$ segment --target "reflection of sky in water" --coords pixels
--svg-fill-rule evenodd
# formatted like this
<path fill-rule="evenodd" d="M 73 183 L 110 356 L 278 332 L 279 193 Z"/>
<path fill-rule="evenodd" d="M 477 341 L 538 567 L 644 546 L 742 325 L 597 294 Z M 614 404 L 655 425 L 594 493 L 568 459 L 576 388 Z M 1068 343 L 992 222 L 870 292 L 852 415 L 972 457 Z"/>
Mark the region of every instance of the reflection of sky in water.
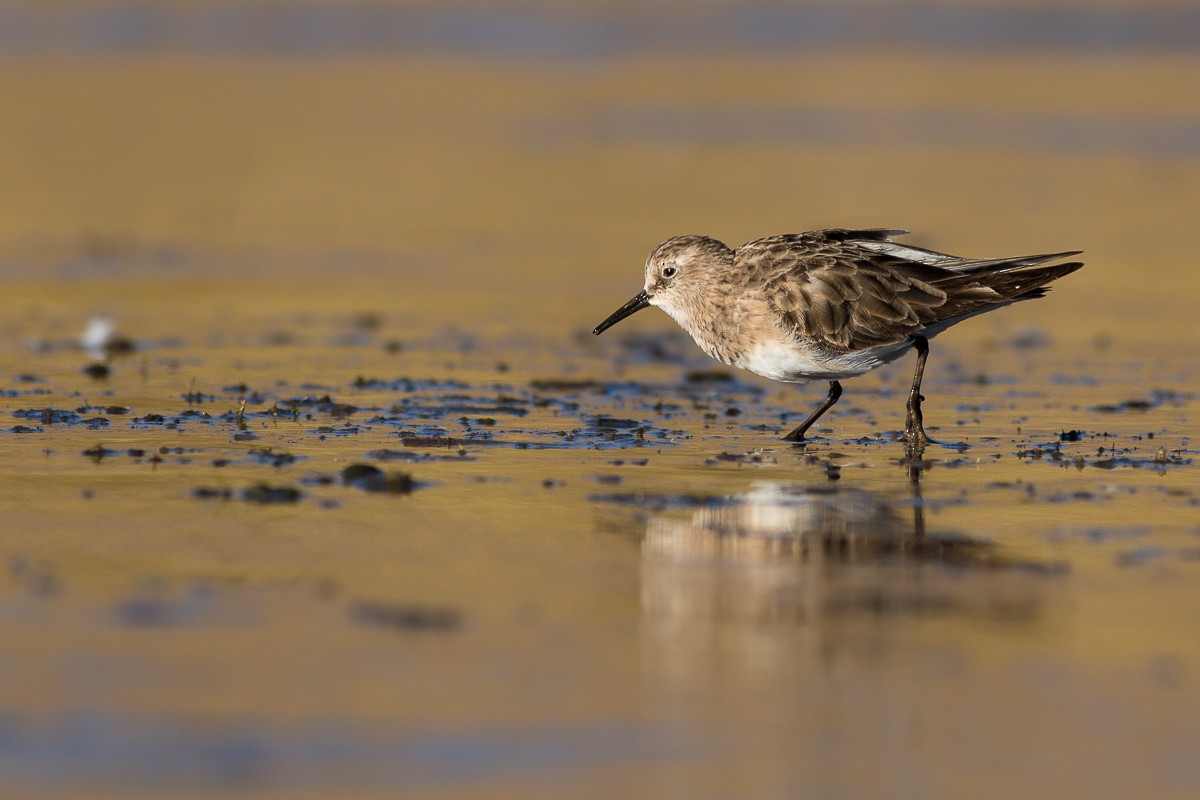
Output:
<path fill-rule="evenodd" d="M 1200 6 L 1149 9 L 1080 6 L 1069 7 L 962 6 L 892 4 L 868 7 L 830 2 L 792 6 L 763 3 L 703 7 L 683 13 L 667 8 L 592 9 L 553 4 L 471 9 L 437 7 L 411 8 L 385 6 L 262 5 L 227 2 L 188 8 L 164 8 L 148 3 L 117 3 L 98 8 L 84 4 L 66 12 L 0 8 L 0 54 L 55 50 L 119 53 L 182 49 L 209 53 L 264 52 L 309 55 L 423 52 L 468 52 L 510 57 L 595 58 L 651 50 L 684 53 L 701 48 L 730 52 L 773 50 L 784 53 L 823 47 L 881 46 L 1000 51 L 1124 51 L 1149 50 L 1195 51 L 1200 45 Z"/>
<path fill-rule="evenodd" d="M 11 713 L 0 718 L 0 773 L 38 787 L 78 787 L 93 781 L 145 790 L 173 786 L 244 788 L 268 784 L 276 788 L 332 789 L 350 783 L 358 790 L 365 788 L 426 788 L 523 775 L 532 769 L 541 773 L 654 758 L 670 760 L 685 759 L 697 746 L 675 733 L 633 723 L 603 722 L 542 726 L 498 726 L 493 729 L 435 732 L 378 731 L 349 719 L 324 719 L 283 730 L 252 721 L 220 724 L 181 717 L 81 712 L 33 721 Z"/>

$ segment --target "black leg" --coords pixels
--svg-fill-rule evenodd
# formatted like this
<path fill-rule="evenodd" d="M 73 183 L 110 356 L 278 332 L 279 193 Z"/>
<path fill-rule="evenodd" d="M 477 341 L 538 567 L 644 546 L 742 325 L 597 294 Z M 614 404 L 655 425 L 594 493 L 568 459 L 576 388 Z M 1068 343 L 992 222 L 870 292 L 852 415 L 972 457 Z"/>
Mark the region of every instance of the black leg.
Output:
<path fill-rule="evenodd" d="M 923 447 L 929 440 L 923 426 L 923 416 L 921 408 L 921 403 L 924 398 L 920 393 L 923 374 L 928 353 L 928 342 L 923 336 L 913 336 L 913 343 L 918 355 L 914 375 L 913 382 L 906 408 L 906 422 L 904 438 L 912 446 Z"/>
<path fill-rule="evenodd" d="M 804 434 L 825 412 L 835 404 L 842 394 L 842 388 L 837 380 L 832 380 L 830 384 L 828 396 L 822 405 L 817 409 L 802 423 L 782 439 L 786 441 L 799 442 L 804 440 Z"/>

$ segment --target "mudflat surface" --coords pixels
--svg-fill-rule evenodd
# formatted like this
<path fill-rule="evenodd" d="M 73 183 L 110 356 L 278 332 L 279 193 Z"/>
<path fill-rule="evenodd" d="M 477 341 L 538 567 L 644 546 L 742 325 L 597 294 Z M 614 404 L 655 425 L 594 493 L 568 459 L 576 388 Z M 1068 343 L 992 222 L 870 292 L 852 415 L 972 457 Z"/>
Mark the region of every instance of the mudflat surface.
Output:
<path fill-rule="evenodd" d="M 599 3 L 575 11 L 302 3 L 247 21 L 233 4 L 13 4 L 0 48 L 0 96 L 7 98 L 0 164 L 0 775 L 21 796 L 207 796 L 224 789 L 290 796 L 587 797 L 1190 797 L 1200 782 L 1193 746 L 1200 731 L 1200 492 L 1196 462 L 1195 209 L 1200 190 L 1196 61 L 1188 6 L 1163 5 L 1129 28 L 1123 4 L 1077 7 L 1062 46 L 1017 35 L 1058 18 L 967 3 L 921 11 L 952 26 L 896 25 L 884 36 L 870 6 L 797 18 L 777 9 L 711 4 L 676 30 L 670 16 Z M 780 386 L 711 362 L 659 311 L 644 311 L 597 339 L 589 330 L 639 288 L 645 253 L 667 235 L 700 231 L 734 244 L 762 235 L 834 225 L 909 227 L 915 243 L 981 257 L 1084 248 L 1087 266 L 1041 299 L 966 322 L 933 341 L 925 385 L 927 428 L 940 442 L 914 463 L 898 441 L 912 356 L 852 382 L 804 448 L 778 440 L 824 397 L 824 386 Z M 90 353 L 79 341 L 94 318 L 111 320 L 120 348 Z"/>

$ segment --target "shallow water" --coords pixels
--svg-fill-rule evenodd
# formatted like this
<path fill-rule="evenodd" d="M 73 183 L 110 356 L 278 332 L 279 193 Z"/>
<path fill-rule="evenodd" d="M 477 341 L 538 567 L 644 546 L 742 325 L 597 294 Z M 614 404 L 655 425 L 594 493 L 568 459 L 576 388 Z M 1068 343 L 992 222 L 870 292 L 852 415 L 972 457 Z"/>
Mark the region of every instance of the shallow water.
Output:
<path fill-rule="evenodd" d="M 205 797 L 221 790 L 309 796 L 652 797 L 1190 797 L 1196 792 L 1198 716 L 1200 529 L 1193 317 L 1199 164 L 1181 132 L 1194 125 L 1195 59 L 1132 47 L 1119 59 L 1052 53 L 778 52 L 712 57 L 644 52 L 636 38 L 567 66 L 552 53 L 476 50 L 467 42 L 427 52 L 282 60 L 257 43 L 235 57 L 166 40 L 148 51 L 100 57 L 85 42 L 6 49 L 0 84 L 10 102 L 0 199 L 0 773 L 9 794 Z M 643 256 L 662 237 L 693 229 L 736 241 L 824 224 L 910 226 L 918 243 L 981 256 L 1085 247 L 1087 266 L 1040 299 L 970 321 L 933 340 L 925 383 L 927 427 L 939 443 L 912 462 L 898 440 L 912 357 L 855 380 L 803 448 L 778 440 L 824 398 L 824 386 L 779 386 L 710 362 L 658 311 L 644 311 L 597 339 L 588 331 L 637 289 Z M 128 348 L 92 354 L 77 343 L 93 316 L 109 317 Z M 597 14 L 637 32 L 636 18 L 610 8 Z"/>
<path fill-rule="evenodd" d="M 69 792 L 96 782 L 115 791 L 249 787 L 310 792 L 356 790 L 560 794 L 590 783 L 598 796 L 629 780 L 670 795 L 789 794 L 814 785 L 838 795 L 888 786 L 915 793 L 968 791 L 980 763 L 1008 762 L 994 794 L 1033 783 L 1053 791 L 1134 791 L 1151 771 L 1164 793 L 1183 792 L 1197 777 L 1186 752 L 1196 724 L 1194 586 L 1200 564 L 1193 447 L 1187 430 L 1197 387 L 1185 362 L 1143 362 L 1112 353 L 997 344 L 980 373 L 969 372 L 948 335 L 925 387 L 931 435 L 952 443 L 909 465 L 898 441 L 906 362 L 850 384 L 843 402 L 805 448 L 777 441 L 820 393 L 762 384 L 711 367 L 674 333 L 552 343 L 527 335 L 482 342 L 450 333 L 398 347 L 372 318 L 314 315 L 267 330 L 251 316 L 112 358 L 107 380 L 85 376 L 88 353 L 50 340 L 7 353 L 3 437 L 5 712 L 0 761 L 21 786 Z M 394 491 L 367 492 L 341 478 L 353 463 L 413 477 Z M 1060 766 L 1128 758 L 1131 749 L 1143 760 L 1137 772 L 1064 772 Z"/>

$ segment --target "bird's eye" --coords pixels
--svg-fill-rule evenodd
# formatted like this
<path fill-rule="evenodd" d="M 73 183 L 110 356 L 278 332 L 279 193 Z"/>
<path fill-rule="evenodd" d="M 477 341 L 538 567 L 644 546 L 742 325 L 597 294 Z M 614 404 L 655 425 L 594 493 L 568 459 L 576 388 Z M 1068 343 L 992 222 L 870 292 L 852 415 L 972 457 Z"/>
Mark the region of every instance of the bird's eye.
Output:
<path fill-rule="evenodd" d="M 677 268 L 673 266 L 668 266 L 663 268 L 662 272 L 663 278 L 670 278 L 674 276 L 677 272 Z"/>

